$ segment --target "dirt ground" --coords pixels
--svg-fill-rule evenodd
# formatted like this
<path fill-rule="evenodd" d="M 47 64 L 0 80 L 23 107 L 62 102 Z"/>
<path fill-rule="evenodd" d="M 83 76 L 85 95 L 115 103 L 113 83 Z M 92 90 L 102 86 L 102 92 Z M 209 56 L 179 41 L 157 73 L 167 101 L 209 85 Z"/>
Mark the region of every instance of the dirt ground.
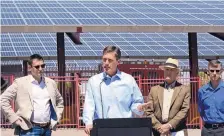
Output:
<path fill-rule="evenodd" d="M 51 134 L 53 135 L 51 136 L 88 136 L 83 132 L 85 131 L 78 129 L 80 130 L 76 129 L 59 129 Z M 13 129 L 1 129 L 1 136 L 13 136 Z M 201 130 L 199 129 L 189 129 L 188 132 L 189 132 L 189 136 L 200 136 Z"/>

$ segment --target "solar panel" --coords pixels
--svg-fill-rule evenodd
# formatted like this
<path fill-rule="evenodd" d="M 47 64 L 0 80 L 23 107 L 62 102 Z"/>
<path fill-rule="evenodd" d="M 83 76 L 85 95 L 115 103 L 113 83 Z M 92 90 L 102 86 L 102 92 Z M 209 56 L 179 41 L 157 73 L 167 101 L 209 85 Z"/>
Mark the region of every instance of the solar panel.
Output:
<path fill-rule="evenodd" d="M 66 50 L 65 53 L 66 56 L 80 56 L 78 51 L 70 50 Z"/>
<path fill-rule="evenodd" d="M 97 55 L 93 52 L 95 51 L 88 50 L 84 50 L 86 51 L 80 51 L 78 52 L 82 55 L 80 56 L 95 56 Z"/>
<path fill-rule="evenodd" d="M 206 54 L 208 56 L 213 56 L 218 54 L 216 53 L 212 50 L 207 50 L 209 49 L 205 50 L 201 50 L 197 51 L 204 55 Z"/>
<path fill-rule="evenodd" d="M 174 54 L 167 50 L 157 50 L 159 51 L 155 51 L 159 54 L 157 55 L 164 56 L 168 56 L 166 55 L 170 56 L 174 56 Z"/>
<path fill-rule="evenodd" d="M 125 50 L 135 50 L 137 49 L 133 46 L 120 46 L 120 49 Z"/>
<path fill-rule="evenodd" d="M 27 19 L 26 22 L 28 25 L 49 25 L 53 23 L 49 20 L 43 19 Z"/>
<path fill-rule="evenodd" d="M 69 17 L 65 16 L 65 18 L 72 18 L 72 16 L 76 18 L 88 18 L 86 19 L 91 18 L 98 18 L 100 17 L 96 17 L 98 16 L 93 13 L 77 13 L 79 14 L 75 13 L 70 13 L 73 15 Z M 68 15 L 70 14 L 64 13 L 66 16 L 66 14 Z M 57 18 L 56 16 L 55 18 Z M 107 14 L 107 16 L 108 16 L 108 15 Z"/>
<path fill-rule="evenodd" d="M 126 51 L 126 53 L 130 56 L 142 56 L 143 54 L 139 51 Z"/>
<path fill-rule="evenodd" d="M 38 50 L 32 50 L 32 54 L 41 54 L 43 56 L 48 56 L 48 53 L 46 51 Z M 32 55 L 30 54 L 31 55 L 26 55 L 28 56 Z"/>
<path fill-rule="evenodd" d="M 106 13 L 113 12 L 113 10 L 111 9 L 105 8 L 99 7 L 101 8 L 89 8 L 89 12 L 99 13 L 103 13 L 108 12 Z"/>
<path fill-rule="evenodd" d="M 207 50 L 208 48 L 204 46 L 198 46 L 198 49 L 201 50 Z"/>
<path fill-rule="evenodd" d="M 29 51 L 30 50 L 29 47 L 25 46 L 20 46 L 18 47 L 16 46 L 14 47 L 15 51 L 22 51 L 20 52 L 25 51 Z"/>
<path fill-rule="evenodd" d="M 166 50 L 164 47 L 160 46 L 148 46 L 153 50 L 159 51 L 162 50 Z"/>
<path fill-rule="evenodd" d="M 154 51 L 148 51 L 150 50 L 146 51 L 147 50 L 143 51 L 145 50 L 141 51 L 142 54 L 146 56 L 157 56 L 158 54 Z"/>
<path fill-rule="evenodd" d="M 48 50 L 49 57 L 50 56 L 56 56 L 57 55 L 57 51 L 55 50 Z"/>
<path fill-rule="evenodd" d="M 102 51 L 104 48 L 101 46 L 92 46 L 91 49 L 95 51 Z"/>
<path fill-rule="evenodd" d="M 111 45 L 116 45 L 120 47 L 122 52 L 122 56 L 151 56 L 153 59 L 153 56 L 157 57 L 160 56 L 188 56 L 188 43 L 187 34 L 179 33 L 82 33 L 81 36 L 83 44 L 81 45 L 75 45 L 66 35 L 65 40 L 65 52 L 66 56 L 101 56 L 104 46 Z M 39 53 L 44 56 L 57 56 L 56 41 L 56 35 L 52 33 L 4 33 L 0 36 L 3 39 L 1 44 L 2 48 L 1 53 L 2 57 L 6 57 L 12 55 L 14 55 L 18 57 L 23 56 L 28 56 L 34 53 Z M 212 56 L 216 55 L 223 56 L 222 52 L 224 49 L 224 42 L 216 38 L 211 35 L 204 33 L 200 33 L 198 36 L 198 54 L 201 56 Z M 147 39 L 151 39 L 148 42 Z"/>
<path fill-rule="evenodd" d="M 65 50 L 74 50 L 74 47 L 72 46 L 65 46 Z"/>
<path fill-rule="evenodd" d="M 152 50 L 150 47 L 146 46 L 135 46 L 136 49 L 142 52 L 143 51 L 147 51 Z M 144 54 L 144 53 L 143 52 L 143 54 Z"/>
<path fill-rule="evenodd" d="M 222 55 L 224 51 L 224 49 L 220 49 L 218 50 L 214 50 L 212 51 L 219 55 Z"/>
<path fill-rule="evenodd" d="M 33 54 L 34 53 L 32 53 L 29 51 L 18 51 L 15 53 L 19 56 L 29 56 Z M 41 54 L 42 54 L 42 53 L 41 52 Z"/>
<path fill-rule="evenodd" d="M 74 46 L 76 50 L 91 50 L 91 48 L 87 46 Z"/>
<path fill-rule="evenodd" d="M 154 31 L 165 30 L 158 27 L 158 26 L 163 27 L 167 26 L 178 25 L 177 28 L 180 27 L 195 26 L 194 28 L 199 31 L 198 25 L 204 25 L 212 27 L 219 26 L 224 26 L 224 18 L 223 14 L 224 10 L 224 5 L 223 1 L 219 0 L 215 1 L 214 3 L 210 2 L 197 0 L 195 1 L 143 1 L 140 0 L 130 1 L 120 0 L 122 1 L 86 1 L 78 0 L 74 2 L 73 0 L 63 1 L 58 0 L 54 1 L 34 1 L 12 0 L 4 0 L 1 4 L 2 18 L 1 23 L 3 26 L 3 28 L 7 26 L 17 25 L 24 26 L 24 32 L 27 25 L 37 25 L 36 30 L 42 31 L 46 31 L 43 26 L 47 25 L 55 28 L 51 30 L 49 28 L 48 31 L 57 31 L 55 24 L 59 28 L 63 26 L 67 26 L 71 28 L 81 25 L 89 25 L 93 26 L 97 25 L 104 26 L 111 26 L 115 25 L 120 26 L 130 26 L 133 28 L 131 29 L 140 31 L 140 29 L 135 29 L 132 27 L 145 26 L 153 26 L 159 29 L 153 29 Z M 117 29 L 120 31 L 124 31 L 126 29 Z M 107 29 L 102 29 L 99 31 L 104 31 Z M 149 31 L 151 30 L 148 28 L 146 29 Z M 111 31 L 108 28 L 107 31 Z M 176 29 L 174 27 L 173 31 Z M 6 31 L 8 30 L 2 29 Z"/>
<path fill-rule="evenodd" d="M 100 37 L 96 40 L 100 42 L 101 41 L 113 41 L 109 38 L 102 38 Z"/>
<path fill-rule="evenodd" d="M 105 22 L 101 19 L 79 19 L 79 21 L 81 24 L 88 25 L 102 25 L 107 23 Z"/>
<path fill-rule="evenodd" d="M 188 56 L 187 55 L 189 54 L 185 51 L 181 50 L 171 50 L 173 51 L 169 51 L 173 53 L 173 56 L 180 55 Z"/>

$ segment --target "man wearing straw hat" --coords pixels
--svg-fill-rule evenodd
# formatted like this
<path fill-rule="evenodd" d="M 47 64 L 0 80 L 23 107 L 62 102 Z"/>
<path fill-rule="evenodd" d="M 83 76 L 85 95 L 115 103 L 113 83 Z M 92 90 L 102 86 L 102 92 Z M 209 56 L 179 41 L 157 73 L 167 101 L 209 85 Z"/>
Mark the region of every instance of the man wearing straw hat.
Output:
<path fill-rule="evenodd" d="M 187 136 L 186 121 L 190 105 L 190 88 L 176 81 L 178 76 L 179 72 L 178 60 L 170 58 L 168 58 L 164 65 L 159 67 L 164 71 L 164 83 L 160 85 L 155 86 L 151 88 L 148 98 L 148 106 L 149 107 L 145 108 L 146 116 L 152 118 L 153 132 L 154 136 Z"/>

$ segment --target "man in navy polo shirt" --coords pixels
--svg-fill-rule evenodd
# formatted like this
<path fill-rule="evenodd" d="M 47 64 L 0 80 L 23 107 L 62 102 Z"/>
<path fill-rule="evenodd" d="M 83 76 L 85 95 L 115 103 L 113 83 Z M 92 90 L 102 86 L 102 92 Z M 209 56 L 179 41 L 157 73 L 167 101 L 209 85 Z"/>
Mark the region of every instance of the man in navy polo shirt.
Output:
<path fill-rule="evenodd" d="M 220 61 L 216 60 L 211 60 L 208 65 L 208 74 L 210 77 L 210 82 L 199 89 L 198 96 L 198 108 L 200 115 L 202 118 L 204 122 L 204 126 L 201 133 L 202 136 L 224 136 L 224 83 L 221 78 L 222 70 L 222 65 Z"/>

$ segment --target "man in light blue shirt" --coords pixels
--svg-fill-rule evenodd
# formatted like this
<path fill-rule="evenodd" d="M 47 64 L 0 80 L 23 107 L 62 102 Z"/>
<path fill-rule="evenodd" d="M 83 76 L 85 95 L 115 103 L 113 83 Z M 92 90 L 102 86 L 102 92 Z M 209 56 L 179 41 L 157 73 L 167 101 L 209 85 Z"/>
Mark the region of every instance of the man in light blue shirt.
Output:
<path fill-rule="evenodd" d="M 83 120 L 86 126 L 85 132 L 89 135 L 92 128 L 93 120 L 100 118 L 129 118 L 133 117 L 133 112 L 138 115 L 143 115 L 143 109 L 144 103 L 143 97 L 134 78 L 130 75 L 126 73 L 119 71 L 117 67 L 119 64 L 121 53 L 119 48 L 115 46 L 107 46 L 103 51 L 103 55 L 102 59 L 104 72 L 99 74 L 95 75 L 88 80 L 83 114 Z"/>

